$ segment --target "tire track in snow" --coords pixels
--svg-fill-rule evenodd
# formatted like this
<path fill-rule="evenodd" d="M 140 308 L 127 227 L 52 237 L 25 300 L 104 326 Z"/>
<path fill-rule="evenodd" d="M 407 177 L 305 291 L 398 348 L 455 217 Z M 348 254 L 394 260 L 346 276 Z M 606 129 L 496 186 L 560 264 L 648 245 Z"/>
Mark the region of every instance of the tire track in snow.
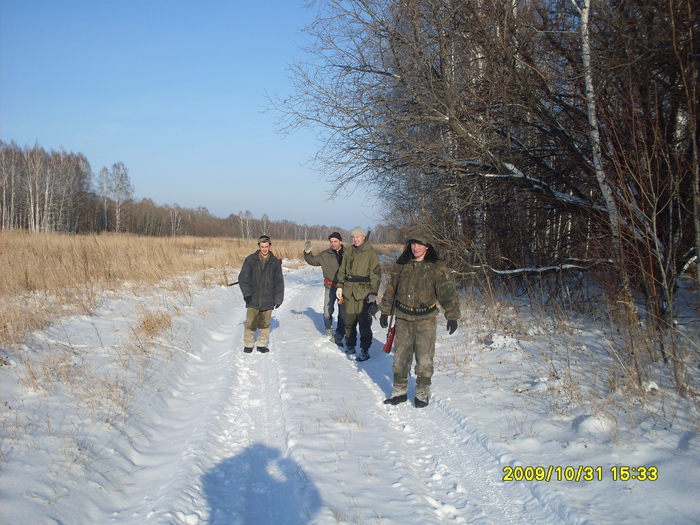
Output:
<path fill-rule="evenodd" d="M 279 376 L 274 348 L 270 354 L 243 354 L 242 348 L 244 309 L 238 297 L 229 290 L 222 292 L 212 291 L 214 306 L 210 306 L 206 321 L 198 325 L 188 336 L 196 350 L 181 360 L 155 402 L 162 405 L 161 414 L 165 425 L 133 450 L 131 457 L 136 474 L 131 476 L 135 494 L 125 495 L 125 506 L 107 516 L 103 522 L 138 523 L 169 523 L 175 525 L 208 524 L 299 523 L 293 512 L 279 516 L 279 508 L 293 509 L 296 488 L 295 467 L 288 462 L 279 394 Z M 170 476 L 155 482 L 149 472 L 163 472 L 162 464 L 167 464 Z M 156 493 L 146 493 L 138 498 L 138 486 L 160 486 Z M 269 500 L 279 501 L 279 506 L 270 507 Z"/>
<path fill-rule="evenodd" d="M 439 396 L 436 400 L 436 406 L 445 418 L 456 428 L 456 432 L 465 435 L 471 444 L 477 451 L 480 446 L 486 453 L 486 461 L 494 463 L 495 470 L 494 475 L 497 480 L 497 484 L 504 484 L 509 488 L 513 486 L 530 495 L 543 507 L 549 509 L 551 515 L 556 516 L 564 523 L 572 525 L 579 525 L 587 523 L 595 523 L 595 519 L 580 508 L 574 509 L 561 500 L 561 496 L 557 494 L 553 484 L 545 482 L 530 481 L 512 482 L 501 482 L 502 468 L 504 456 L 493 452 L 493 443 L 484 435 L 468 423 L 468 418 L 458 413 L 449 400 Z"/>
<path fill-rule="evenodd" d="M 500 469 L 497 461 L 460 425 L 440 407 L 440 403 L 435 398 L 427 409 L 415 409 L 410 402 L 395 407 L 382 404 L 384 396 L 369 373 L 360 375 L 367 391 L 375 398 L 382 399 L 376 403 L 373 418 L 388 420 L 395 431 L 386 433 L 382 443 L 383 454 L 393 457 L 393 467 L 399 475 L 393 486 L 404 489 L 407 498 L 431 510 L 431 514 L 424 517 L 427 523 L 442 523 L 447 521 L 457 523 L 511 524 L 516 523 L 562 523 L 561 518 L 538 500 L 523 486 L 516 484 L 508 485 L 500 482 Z M 397 433 L 403 439 L 392 439 Z M 422 437 L 429 436 L 429 441 Z"/>
<path fill-rule="evenodd" d="M 177 362 L 160 387 L 160 395 L 152 401 L 159 409 L 158 420 L 146 424 L 155 425 L 136 441 L 130 457 L 135 473 L 129 477 L 130 486 L 125 488 L 125 501 L 122 507 L 105 518 L 104 522 L 193 524 L 200 523 L 207 511 L 200 506 L 201 488 L 196 482 L 219 458 L 220 443 L 211 437 L 221 434 L 222 419 L 221 414 L 226 412 L 232 384 L 230 378 L 235 371 L 231 342 L 236 336 L 235 329 L 227 326 L 231 303 L 227 294 L 210 291 L 205 297 L 210 303 L 207 323 L 187 336 L 198 350 L 186 354 Z M 150 472 L 159 473 L 166 471 L 161 465 L 168 465 L 169 477 L 154 479 Z M 158 492 L 140 492 L 139 487 L 159 486 Z"/>
<path fill-rule="evenodd" d="M 227 423 L 222 429 L 222 440 L 229 451 L 228 456 L 212 472 L 213 481 L 208 491 L 215 494 L 209 524 L 226 524 L 233 523 L 250 524 L 257 523 L 294 524 L 299 523 L 303 505 L 298 505 L 297 496 L 306 487 L 298 473 L 298 468 L 289 458 L 286 436 L 283 404 L 280 391 L 279 357 L 281 349 L 275 342 L 274 328 L 270 343 L 270 353 L 262 354 L 255 350 L 250 355 L 242 352 L 243 328 L 241 324 L 238 337 L 234 343 L 235 383 L 227 408 L 226 419 Z M 241 320 L 232 320 L 233 324 Z"/>
<path fill-rule="evenodd" d="M 500 482 L 500 464 L 483 439 L 445 399 L 435 395 L 429 408 L 418 410 L 408 404 L 392 407 L 381 404 L 390 389 L 391 359 L 380 352 L 384 331 L 378 331 L 371 359 L 363 364 L 349 360 L 324 338 L 319 325 L 323 288 L 317 275 L 302 276 L 300 271 L 290 283 L 284 305 L 272 315 L 281 321 L 273 328 L 269 354 L 242 353 L 243 307 L 227 297 L 220 311 L 228 310 L 223 319 L 201 335 L 203 350 L 200 364 L 189 368 L 178 388 L 187 390 L 204 381 L 212 382 L 209 389 L 202 388 L 198 397 L 210 395 L 213 403 L 181 432 L 187 444 L 173 466 L 176 476 L 165 483 L 152 508 L 160 509 L 150 517 L 175 523 L 325 523 L 345 520 L 350 522 L 413 523 L 562 523 L 562 518 L 556 515 L 530 487 Z M 378 516 L 373 508 L 392 508 L 391 516 Z"/>
<path fill-rule="evenodd" d="M 347 474 L 350 469 L 363 469 L 374 480 L 375 490 L 381 485 L 382 499 L 405 506 L 408 501 L 411 512 L 400 519 L 426 523 L 454 522 L 459 523 L 561 523 L 561 518 L 521 486 L 500 483 L 498 462 L 461 426 L 435 403 L 425 410 L 417 410 L 411 406 L 387 407 L 381 403 L 390 389 L 391 360 L 378 349 L 383 331 L 371 350 L 372 360 L 360 364 L 347 359 L 320 333 L 320 327 L 302 314 L 293 319 L 286 317 L 277 334 L 294 348 L 306 341 L 307 348 L 301 349 L 295 361 L 280 353 L 282 399 L 287 405 L 304 396 L 313 398 L 328 405 L 332 420 L 318 421 L 317 436 L 305 429 L 303 433 L 291 425 L 286 429 L 291 437 L 292 452 L 304 455 L 313 447 L 315 458 L 302 460 L 309 470 L 322 469 L 320 463 L 334 461 L 338 478 L 334 486 L 320 487 L 335 515 L 364 520 L 375 518 L 384 523 L 394 523 L 385 517 L 371 516 L 372 500 L 377 496 L 361 486 L 355 489 L 357 474 Z M 317 280 L 305 279 L 307 286 L 298 290 L 293 309 L 300 314 L 313 304 L 315 313 L 321 310 L 322 285 Z M 302 367 L 309 367 L 307 390 L 285 384 L 285 369 L 290 368 L 289 377 L 301 377 Z M 348 396 L 335 392 L 334 383 L 352 385 Z M 344 415 L 347 420 L 339 426 L 336 421 Z M 373 444 L 379 427 L 380 441 Z M 431 436 L 428 442 L 422 436 Z"/>
<path fill-rule="evenodd" d="M 456 421 L 444 408 L 444 403 L 434 397 L 430 406 L 420 412 L 412 407 L 390 408 L 392 419 L 410 435 L 415 437 L 410 441 L 411 448 L 407 453 L 407 461 L 421 467 L 426 492 L 425 496 L 434 507 L 436 522 L 447 520 L 457 523 L 486 523 L 490 524 L 537 523 L 568 523 L 537 498 L 522 484 L 517 483 L 507 484 L 500 481 L 500 468 L 498 463 L 482 446 L 465 426 Z M 427 442 L 421 436 L 431 436 Z"/>

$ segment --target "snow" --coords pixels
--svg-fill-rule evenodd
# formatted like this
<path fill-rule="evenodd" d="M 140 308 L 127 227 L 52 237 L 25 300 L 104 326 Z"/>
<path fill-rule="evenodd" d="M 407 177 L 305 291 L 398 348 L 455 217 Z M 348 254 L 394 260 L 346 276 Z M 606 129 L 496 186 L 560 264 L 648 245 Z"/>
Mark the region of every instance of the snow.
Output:
<path fill-rule="evenodd" d="M 410 402 L 393 407 L 382 403 L 392 390 L 392 356 L 381 351 L 387 333 L 375 323 L 371 360 L 357 364 L 325 338 L 322 317 L 323 286 L 320 269 L 296 264 L 285 266 L 286 299 L 273 316 L 270 354 L 242 353 L 244 304 L 237 288 L 202 288 L 194 278 L 189 292 L 155 289 L 148 297 L 124 293 L 107 296 L 93 315 L 64 318 L 44 332 L 33 334 L 21 353 L 3 351 L 0 504 L 0 522 L 4 524 L 161 524 L 265 524 L 332 523 L 423 524 L 443 523 L 514 524 L 700 523 L 700 449 L 695 405 L 652 383 L 644 400 L 614 394 L 596 400 L 589 385 L 606 380 L 606 367 L 598 367 L 599 377 L 591 376 L 589 359 L 605 357 L 606 335 L 592 323 L 570 320 L 539 327 L 514 308 L 502 308 L 502 333 L 484 333 L 483 310 L 466 308 L 458 331 L 451 336 L 439 325 L 433 393 L 429 407 L 417 410 Z M 150 312 L 173 312 L 172 325 L 154 339 L 139 330 L 139 320 Z M 658 480 L 620 480 L 623 465 L 658 468 Z M 51 355 L 51 367 L 42 364 L 41 356 Z M 520 481 L 504 480 L 510 472 Z"/>

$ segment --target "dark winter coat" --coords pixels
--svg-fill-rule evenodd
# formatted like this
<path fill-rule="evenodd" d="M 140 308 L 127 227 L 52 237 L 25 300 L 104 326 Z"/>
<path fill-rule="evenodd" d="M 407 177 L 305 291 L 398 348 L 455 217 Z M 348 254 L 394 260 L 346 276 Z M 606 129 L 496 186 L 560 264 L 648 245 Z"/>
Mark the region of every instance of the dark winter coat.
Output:
<path fill-rule="evenodd" d="M 250 297 L 245 306 L 261 310 L 269 310 L 282 303 L 284 298 L 284 283 L 281 265 L 281 261 L 270 251 L 267 259 L 263 267 L 259 250 L 245 258 L 238 278 L 240 289 L 244 298 Z"/>
<path fill-rule="evenodd" d="M 328 281 L 338 284 L 338 272 L 344 251 L 342 246 L 338 253 L 331 248 L 329 248 L 315 255 L 311 253 L 304 252 L 303 256 L 307 263 L 314 266 L 321 266 L 324 278 L 326 280 L 325 285 L 326 289 L 331 287 Z"/>

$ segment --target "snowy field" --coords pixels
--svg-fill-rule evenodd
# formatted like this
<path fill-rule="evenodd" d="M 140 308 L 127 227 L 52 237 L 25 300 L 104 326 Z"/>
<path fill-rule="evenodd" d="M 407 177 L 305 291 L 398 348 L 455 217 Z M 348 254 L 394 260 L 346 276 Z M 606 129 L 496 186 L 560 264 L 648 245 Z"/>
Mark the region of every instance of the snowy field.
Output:
<path fill-rule="evenodd" d="M 584 366 L 592 354 L 605 354 L 605 334 L 575 322 L 530 327 L 520 313 L 503 308 L 503 333 L 484 334 L 479 312 L 466 310 L 458 331 L 450 337 L 440 322 L 432 399 L 427 409 L 415 409 L 410 402 L 396 407 L 381 403 L 390 392 L 392 356 L 381 352 L 386 334 L 376 323 L 370 360 L 358 364 L 323 337 L 321 272 L 316 267 L 285 267 L 286 298 L 273 317 L 270 354 L 242 353 L 244 305 L 238 288 L 193 288 L 188 292 L 154 291 L 151 297 L 109 296 L 92 316 L 71 317 L 32 337 L 21 362 L 15 353 L 2 352 L 0 391 L 2 398 L 0 524 L 336 524 L 539 524 L 700 523 L 700 445 L 694 410 L 663 388 L 649 395 L 647 411 L 639 411 L 640 400 L 586 398 L 586 381 L 594 383 Z M 177 311 L 167 332 L 151 340 L 138 322 L 146 312 Z M 37 357 L 48 352 L 55 357 L 50 370 Z"/>

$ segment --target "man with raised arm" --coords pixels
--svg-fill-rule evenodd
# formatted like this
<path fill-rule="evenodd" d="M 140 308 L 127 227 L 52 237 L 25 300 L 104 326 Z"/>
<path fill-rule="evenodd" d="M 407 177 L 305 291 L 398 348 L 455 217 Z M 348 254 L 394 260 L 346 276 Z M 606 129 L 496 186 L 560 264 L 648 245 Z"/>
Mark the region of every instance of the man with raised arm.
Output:
<path fill-rule="evenodd" d="M 338 346 L 342 347 L 345 334 L 345 308 L 343 304 L 338 303 L 337 325 L 334 332 L 333 323 L 333 316 L 337 300 L 336 292 L 338 283 L 338 271 L 343 259 L 344 249 L 341 234 L 337 232 L 333 232 L 328 236 L 330 247 L 314 255 L 312 251 L 311 241 L 306 241 L 303 255 L 306 262 L 314 266 L 321 266 L 324 279 L 324 310 L 323 315 L 326 332 L 330 340 L 335 342 Z"/>

